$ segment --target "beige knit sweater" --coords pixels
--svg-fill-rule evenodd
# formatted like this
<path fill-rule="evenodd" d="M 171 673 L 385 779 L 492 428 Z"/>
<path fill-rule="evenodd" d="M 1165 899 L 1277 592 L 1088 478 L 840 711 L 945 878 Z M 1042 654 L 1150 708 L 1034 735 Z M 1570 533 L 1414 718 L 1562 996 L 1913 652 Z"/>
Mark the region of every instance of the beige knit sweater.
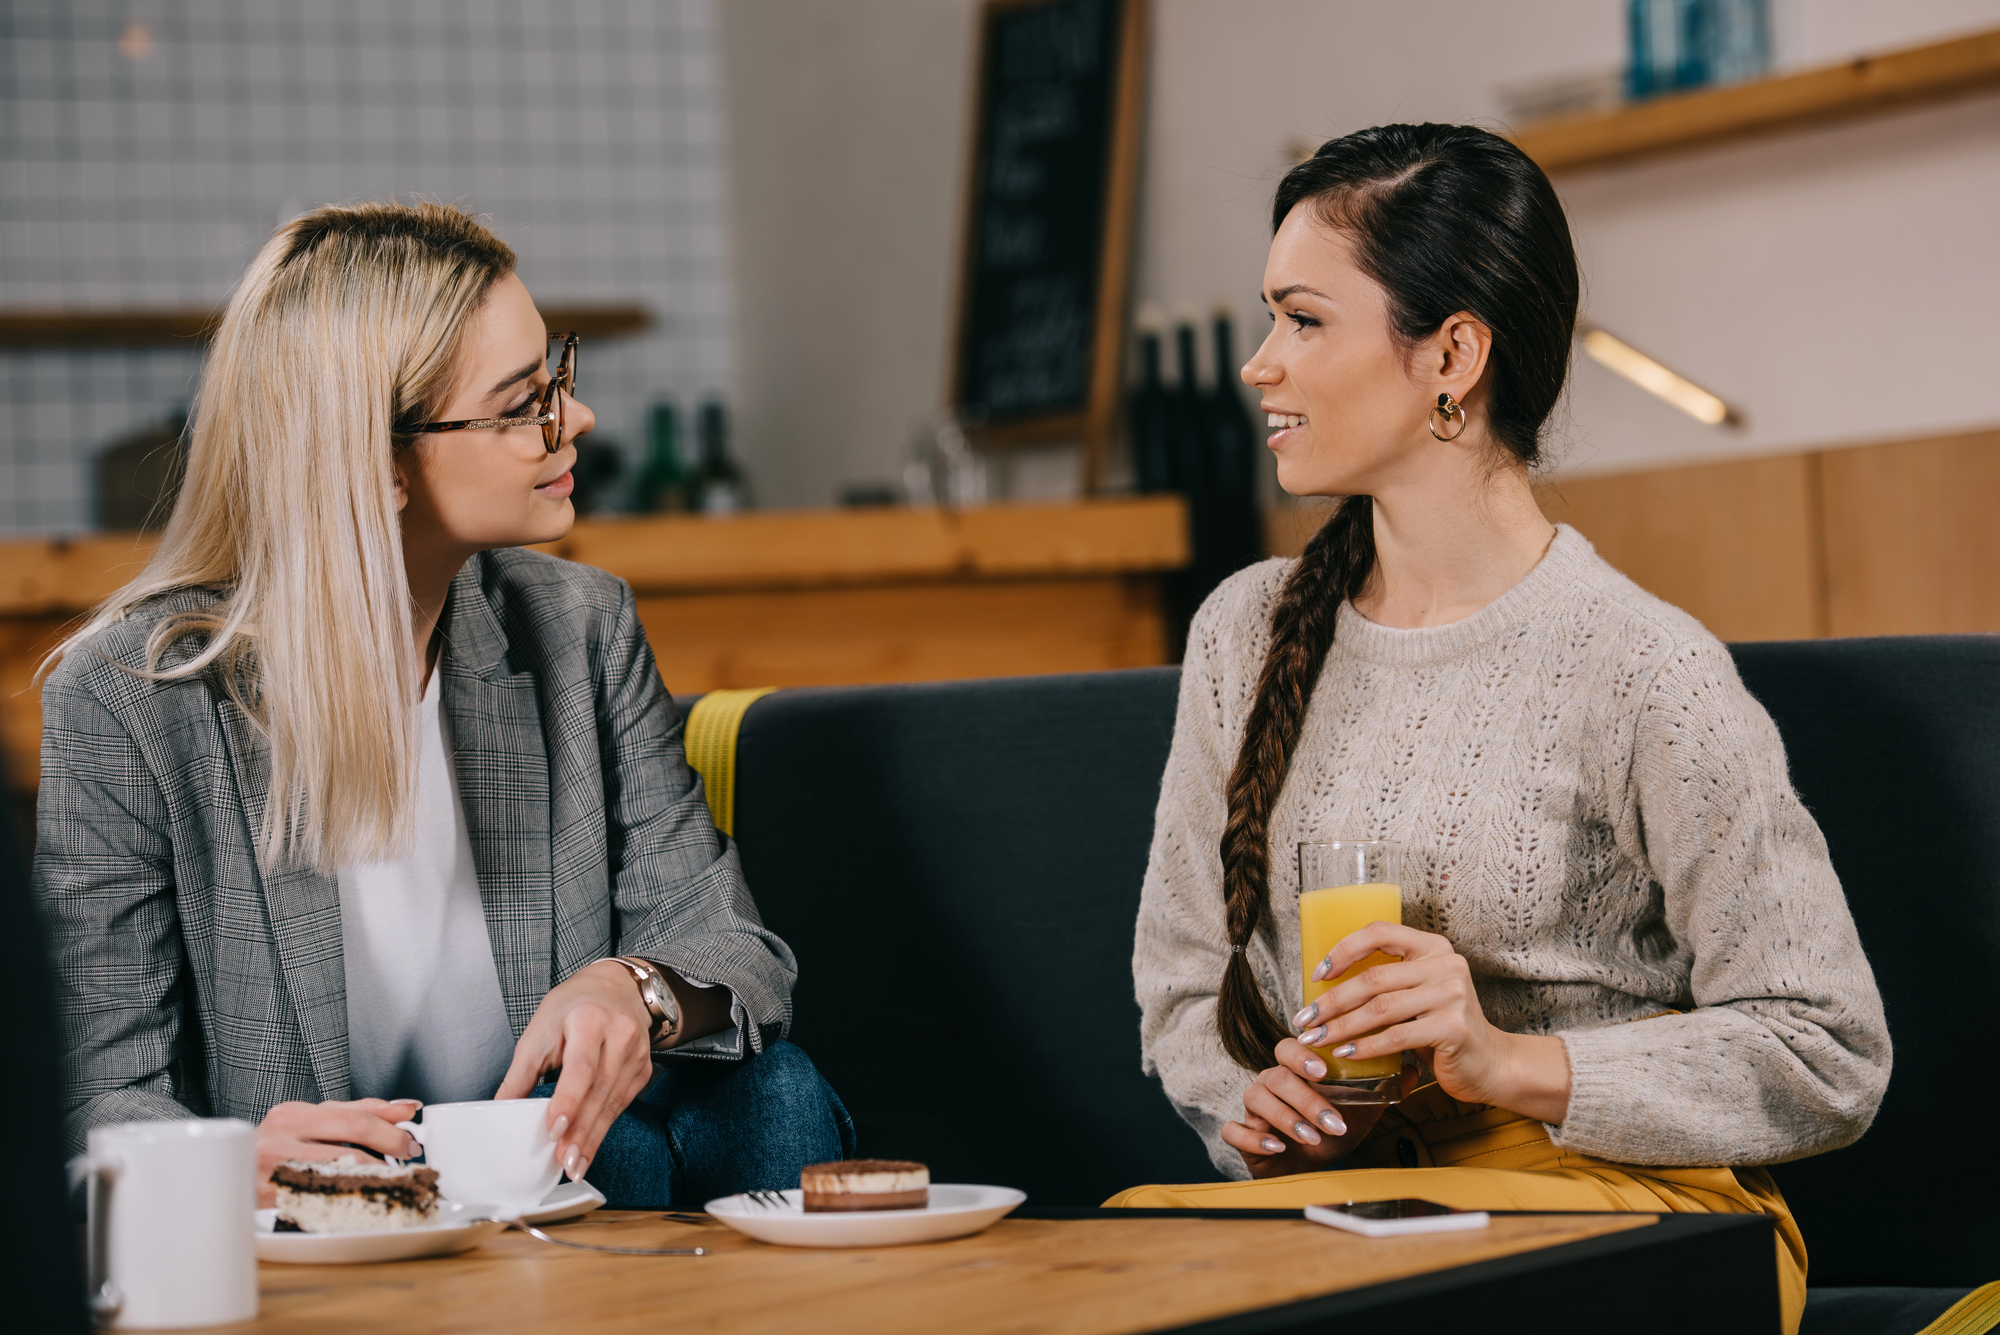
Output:
<path fill-rule="evenodd" d="M 1448 937 L 1470 964 L 1486 1016 L 1501 1029 L 1562 1037 L 1572 1066 L 1572 1098 L 1557 1143 L 1610 1161 L 1662 1165 L 1754 1165 L 1798 1158 L 1851 1143 L 1869 1126 L 1888 1081 L 1891 1049 L 1881 1002 L 1820 831 L 1793 791 L 1776 727 L 1741 683 L 1726 649 L 1694 619 L 1644 592 L 1601 560 L 1582 535 L 1563 525 L 1544 558 L 1518 585 L 1475 615 L 1443 627 L 1382 628 L 1345 607 L 1271 826 L 1271 913 L 1246 952 L 1268 1000 L 1281 1017 L 1301 1005 L 1296 844 L 1341 836 L 1403 840 L 1419 854 L 1404 884 L 1405 922 Z M 1240 1119 L 1248 1073 L 1228 1059 L 1214 1030 L 1215 992 L 1226 961 L 1219 847 L 1228 781 L 1265 653 L 1273 604 L 1292 563 L 1273 559 L 1234 575 L 1206 601 L 1192 623 L 1133 956 L 1144 1061 L 1227 1177 L 1247 1176 L 1239 1155 L 1218 1139 L 1221 1122 Z"/>

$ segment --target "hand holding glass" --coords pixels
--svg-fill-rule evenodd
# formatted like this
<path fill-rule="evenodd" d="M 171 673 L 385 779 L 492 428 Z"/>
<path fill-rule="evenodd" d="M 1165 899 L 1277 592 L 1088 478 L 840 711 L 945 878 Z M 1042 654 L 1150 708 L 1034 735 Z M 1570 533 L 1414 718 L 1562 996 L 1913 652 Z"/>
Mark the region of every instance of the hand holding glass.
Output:
<path fill-rule="evenodd" d="M 1374 922 L 1402 923 L 1402 848 L 1389 840 L 1340 840 L 1300 843 L 1300 929 L 1303 1001 L 1311 1002 L 1334 987 L 1379 964 L 1392 962 L 1391 957 L 1375 951 L 1333 979 L 1315 980 L 1315 970 L 1341 940 Z M 1346 1104 L 1390 1104 L 1399 1101 L 1403 1053 L 1362 1059 L 1340 1058 L 1328 1047 L 1313 1050 L 1327 1064 L 1328 1076 L 1315 1087 L 1331 1102 Z M 1332 1018 L 1320 1015 L 1316 1024 Z"/>

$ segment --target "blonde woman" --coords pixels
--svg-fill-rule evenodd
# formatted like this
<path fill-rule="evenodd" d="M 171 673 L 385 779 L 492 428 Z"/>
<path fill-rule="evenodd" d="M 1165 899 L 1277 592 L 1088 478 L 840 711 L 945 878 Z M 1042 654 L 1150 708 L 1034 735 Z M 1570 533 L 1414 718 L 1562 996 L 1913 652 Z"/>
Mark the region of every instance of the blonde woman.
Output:
<path fill-rule="evenodd" d="M 418 1152 L 397 1123 L 429 1103 L 550 1094 L 549 1129 L 571 1178 L 590 1172 L 615 1204 L 665 1208 L 741 1189 L 790 1187 L 804 1162 L 844 1157 L 853 1139 L 845 1111 L 802 1052 L 785 1042 L 795 958 L 760 922 L 731 843 L 714 829 L 682 749 L 682 728 L 621 580 L 520 548 L 569 531 L 574 442 L 595 420 L 574 396 L 575 336 L 550 361 L 549 336 L 503 242 L 463 213 L 432 204 L 317 209 L 282 228 L 248 269 L 217 331 L 194 419 L 186 482 L 153 561 L 65 644 L 46 684 L 35 884 L 54 937 L 67 1020 L 69 1140 L 104 1122 L 214 1114 L 257 1121 L 262 1173 L 286 1159 Z"/>

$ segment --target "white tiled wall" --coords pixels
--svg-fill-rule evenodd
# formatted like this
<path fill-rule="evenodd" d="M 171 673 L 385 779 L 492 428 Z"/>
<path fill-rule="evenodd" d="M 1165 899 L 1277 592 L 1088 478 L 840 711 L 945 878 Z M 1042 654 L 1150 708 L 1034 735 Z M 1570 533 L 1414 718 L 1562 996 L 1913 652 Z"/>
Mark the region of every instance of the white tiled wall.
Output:
<path fill-rule="evenodd" d="M 426 195 L 482 212 L 520 254 L 523 279 L 543 302 L 638 301 L 655 311 L 656 328 L 642 338 L 584 343 L 580 382 L 600 429 L 637 459 L 646 407 L 661 394 L 683 401 L 730 388 L 733 376 L 715 15 L 705 0 L 0 0 L 0 308 L 216 306 L 276 224 L 317 203 Z M 70 531 L 91 525 L 91 459 L 100 447 L 189 401 L 200 355 L 184 350 L 0 353 L 0 532 Z M 150 33 L 151 53 L 136 61 L 119 50 L 131 22 Z"/>

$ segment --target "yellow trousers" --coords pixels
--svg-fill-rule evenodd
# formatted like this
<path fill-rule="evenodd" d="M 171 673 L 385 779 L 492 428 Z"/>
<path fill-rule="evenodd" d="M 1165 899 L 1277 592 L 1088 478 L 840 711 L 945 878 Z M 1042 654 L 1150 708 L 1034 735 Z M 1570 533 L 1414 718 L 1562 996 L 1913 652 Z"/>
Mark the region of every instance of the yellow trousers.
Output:
<path fill-rule="evenodd" d="M 1329 1202 L 1419 1198 L 1463 1209 L 1550 1211 L 1615 1211 L 1767 1214 L 1777 1225 L 1776 1261 L 1784 1331 L 1796 1335 L 1805 1300 L 1807 1254 L 1802 1236 L 1777 1186 L 1762 1168 L 1669 1168 L 1616 1164 L 1554 1146 L 1541 1123 L 1500 1109 L 1458 1102 L 1432 1084 L 1390 1110 L 1340 1170 L 1249 1181 L 1129 1188 L 1104 1203 L 1111 1208 L 1296 1208 Z"/>

